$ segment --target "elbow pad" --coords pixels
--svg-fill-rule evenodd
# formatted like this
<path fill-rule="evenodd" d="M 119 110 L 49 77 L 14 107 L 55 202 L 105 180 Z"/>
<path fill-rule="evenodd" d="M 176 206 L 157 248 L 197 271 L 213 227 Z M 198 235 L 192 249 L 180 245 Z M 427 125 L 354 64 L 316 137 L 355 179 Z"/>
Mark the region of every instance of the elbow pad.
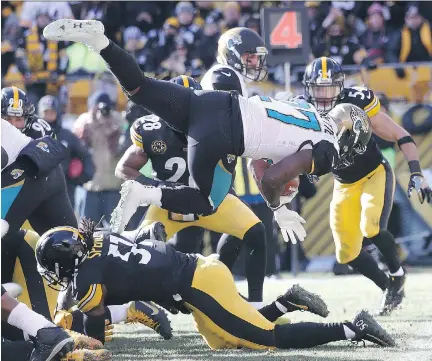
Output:
<path fill-rule="evenodd" d="M 67 156 L 66 148 L 59 142 L 46 135 L 45 137 L 31 141 L 27 146 L 23 148 L 18 157 L 17 160 L 23 164 L 26 171 L 29 175 L 35 177 L 49 172 L 61 163 Z"/>
<path fill-rule="evenodd" d="M 333 164 L 334 164 L 338 157 L 337 151 L 335 147 L 330 141 L 323 140 L 315 144 L 314 144 L 312 152 L 312 166 L 311 170 L 309 174 L 319 176 L 321 176 L 331 172 Z"/>

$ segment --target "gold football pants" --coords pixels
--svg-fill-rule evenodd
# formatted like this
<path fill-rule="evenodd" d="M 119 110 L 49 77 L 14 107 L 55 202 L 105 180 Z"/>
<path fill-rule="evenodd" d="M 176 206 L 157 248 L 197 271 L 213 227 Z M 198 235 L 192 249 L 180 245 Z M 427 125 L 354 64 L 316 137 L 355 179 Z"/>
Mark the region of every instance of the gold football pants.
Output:
<path fill-rule="evenodd" d="M 168 211 L 153 205 L 149 207 L 145 218 L 143 222 L 145 226 L 157 221 L 162 222 L 165 226 L 168 239 L 181 230 L 188 227 L 195 226 L 201 227 L 214 232 L 230 234 L 242 240 L 248 230 L 256 224 L 260 222 L 259 218 L 238 198 L 230 194 L 228 194 L 215 213 L 209 216 L 201 217 L 195 221 L 178 221 L 170 219 Z"/>
<path fill-rule="evenodd" d="M 377 235 L 381 229 L 386 229 L 392 206 L 395 187 L 394 175 L 393 171 L 388 163 L 384 163 L 379 165 L 376 169 L 363 178 L 352 184 L 344 184 L 335 180 L 334 186 L 333 197 L 330 207 L 330 224 L 336 248 L 336 257 L 339 263 L 345 264 L 353 260 L 359 255 L 362 245 L 363 237 L 370 238 Z"/>
<path fill-rule="evenodd" d="M 191 287 L 183 296 L 193 315 L 197 328 L 211 349 L 234 348 L 243 347 L 253 349 L 275 349 L 274 330 L 275 324 L 269 321 L 244 299 L 240 297 L 236 288 L 232 274 L 223 263 L 210 256 L 208 257 L 200 257 L 194 275 Z"/>

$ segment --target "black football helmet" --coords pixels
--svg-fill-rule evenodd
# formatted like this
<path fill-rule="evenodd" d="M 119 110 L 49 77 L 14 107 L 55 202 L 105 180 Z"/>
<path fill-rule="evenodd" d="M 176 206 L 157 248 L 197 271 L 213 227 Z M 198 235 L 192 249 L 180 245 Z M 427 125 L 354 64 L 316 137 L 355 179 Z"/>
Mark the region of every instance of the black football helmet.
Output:
<path fill-rule="evenodd" d="M 321 112 L 328 112 L 334 107 L 344 87 L 344 81 L 345 77 L 340 64 L 331 58 L 326 57 L 322 57 L 314 60 L 307 66 L 305 70 L 303 82 L 305 89 L 305 95 L 309 98 L 308 100 Z"/>
<path fill-rule="evenodd" d="M 1 113 L 2 117 L 6 120 L 10 120 L 10 118 L 23 118 L 24 121 L 26 121 L 28 117 L 34 114 L 35 110 L 34 106 L 28 99 L 26 93 L 22 90 L 14 86 L 10 87 L 6 87 L 1 89 L 2 96 L 1 103 Z"/>
<path fill-rule="evenodd" d="M 217 62 L 220 64 L 228 65 L 238 71 L 247 78 L 256 81 L 261 81 L 267 76 L 266 59 L 268 53 L 264 41 L 260 35 L 253 30 L 243 27 L 238 27 L 226 31 L 220 38 L 218 42 Z M 247 55 L 246 59 L 244 59 L 243 55 Z"/>
<path fill-rule="evenodd" d="M 56 227 L 43 234 L 39 239 L 36 246 L 36 256 L 38 271 L 48 282 L 49 286 L 55 289 L 61 290 L 66 288 L 77 272 L 77 268 L 86 258 L 89 252 L 89 248 L 83 236 L 76 228 L 70 227 Z"/>
<path fill-rule="evenodd" d="M 194 90 L 202 90 L 201 84 L 191 77 L 183 75 L 180 75 L 170 80 L 171 82 Z"/>
<path fill-rule="evenodd" d="M 355 155 L 363 154 L 366 150 L 367 146 L 372 134 L 372 130 L 369 117 L 364 110 L 350 103 L 337 104 L 326 116 L 331 119 L 337 126 L 338 131 L 337 135 L 339 150 L 339 157 L 338 162 L 334 166 L 335 169 L 339 169 L 344 168 L 353 164 Z"/>

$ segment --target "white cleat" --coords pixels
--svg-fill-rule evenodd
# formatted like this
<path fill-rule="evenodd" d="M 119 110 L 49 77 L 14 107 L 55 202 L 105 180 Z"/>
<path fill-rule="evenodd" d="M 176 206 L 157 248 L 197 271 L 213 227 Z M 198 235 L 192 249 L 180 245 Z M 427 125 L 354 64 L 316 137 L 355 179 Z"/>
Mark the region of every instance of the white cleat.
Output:
<path fill-rule="evenodd" d="M 121 197 L 117 206 L 111 214 L 111 230 L 116 233 L 122 233 L 130 220 L 140 206 L 148 204 L 154 204 L 160 206 L 161 190 L 157 188 L 143 185 L 136 181 L 128 180 L 122 184 L 122 187 L 120 191 Z"/>
<path fill-rule="evenodd" d="M 46 39 L 57 41 L 70 41 L 83 43 L 90 47 L 92 50 L 99 53 L 103 49 L 109 45 L 109 40 L 104 33 L 105 30 L 102 22 L 95 20 L 83 20 L 61 19 L 51 23 L 44 28 L 43 34 Z"/>

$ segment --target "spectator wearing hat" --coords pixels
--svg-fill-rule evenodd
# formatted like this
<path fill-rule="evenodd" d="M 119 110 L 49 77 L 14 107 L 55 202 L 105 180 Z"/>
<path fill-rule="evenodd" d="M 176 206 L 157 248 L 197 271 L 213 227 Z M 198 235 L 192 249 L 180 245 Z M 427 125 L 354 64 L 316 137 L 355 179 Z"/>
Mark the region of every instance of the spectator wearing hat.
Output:
<path fill-rule="evenodd" d="M 61 164 L 64 171 L 67 185 L 68 195 L 74 208 L 76 186 L 82 185 L 93 178 L 95 169 L 90 152 L 78 138 L 69 130 L 62 127 L 58 100 L 54 97 L 50 95 L 46 95 L 39 100 L 38 107 L 38 113 L 39 117 L 49 123 L 55 132 L 57 139 L 67 148 L 67 157 Z"/>
<path fill-rule="evenodd" d="M 80 115 L 76 121 L 74 127 L 74 132 L 86 145 L 90 150 L 92 155 L 96 170 L 92 180 L 83 185 L 87 192 L 84 209 L 84 216 L 92 219 L 99 220 L 103 217 L 106 225 L 110 220 L 110 215 L 120 199 L 119 189 L 120 191 L 121 181 L 115 177 L 114 172 L 118 161 L 121 155 L 119 142 L 122 134 L 127 126 L 126 122 L 120 114 L 114 110 L 114 105 L 109 97 L 107 93 L 99 92 L 90 97 L 88 112 Z"/>
<path fill-rule="evenodd" d="M 143 71 L 145 70 L 146 62 L 147 58 L 146 53 L 145 46 L 147 42 L 147 37 L 144 36 L 139 28 L 135 26 L 130 26 L 125 29 L 123 33 L 124 46 L 125 50 L 132 54 Z"/>
<path fill-rule="evenodd" d="M 367 61 L 373 62 L 376 64 L 384 62 L 388 51 L 389 38 L 385 23 L 384 10 L 383 6 L 378 3 L 374 3 L 367 9 L 368 16 L 366 20 L 367 25 L 367 29 L 360 38 L 360 44 L 366 51 L 366 57 Z"/>
<path fill-rule="evenodd" d="M 158 28 L 162 25 L 162 10 L 161 3 L 150 1 L 128 1 L 124 3 L 125 9 L 125 24 L 127 27 L 131 26 L 138 27 L 142 33 L 147 34 L 150 30 Z"/>
<path fill-rule="evenodd" d="M 222 33 L 230 29 L 240 26 L 241 16 L 242 18 L 240 5 L 236 2 L 230 2 L 232 1 L 224 3 L 223 12 L 223 20 L 221 21 L 221 25 Z"/>
<path fill-rule="evenodd" d="M 419 8 L 416 6 L 409 6 L 405 16 L 405 25 L 401 30 L 397 32 L 393 40 L 390 44 L 390 54 L 392 62 L 400 62 L 402 63 L 411 62 L 432 61 L 432 38 L 430 25 L 419 12 Z M 399 70 L 398 75 L 403 77 L 403 72 Z"/>
<path fill-rule="evenodd" d="M 306 1 L 305 5 L 307 9 L 308 20 L 310 32 L 310 43 L 312 47 L 319 43 L 325 30 L 322 26 L 324 20 L 329 11 L 329 7 L 326 2 L 312 1 Z"/>
<path fill-rule="evenodd" d="M 315 58 L 323 56 L 330 57 L 334 59 L 342 65 L 351 65 L 356 63 L 360 63 L 362 59 L 359 55 L 360 46 L 356 37 L 350 37 L 346 27 L 344 15 L 340 9 L 332 7 L 329 14 L 323 23 L 323 28 L 327 30 L 321 41 L 312 47 L 312 52 Z"/>

